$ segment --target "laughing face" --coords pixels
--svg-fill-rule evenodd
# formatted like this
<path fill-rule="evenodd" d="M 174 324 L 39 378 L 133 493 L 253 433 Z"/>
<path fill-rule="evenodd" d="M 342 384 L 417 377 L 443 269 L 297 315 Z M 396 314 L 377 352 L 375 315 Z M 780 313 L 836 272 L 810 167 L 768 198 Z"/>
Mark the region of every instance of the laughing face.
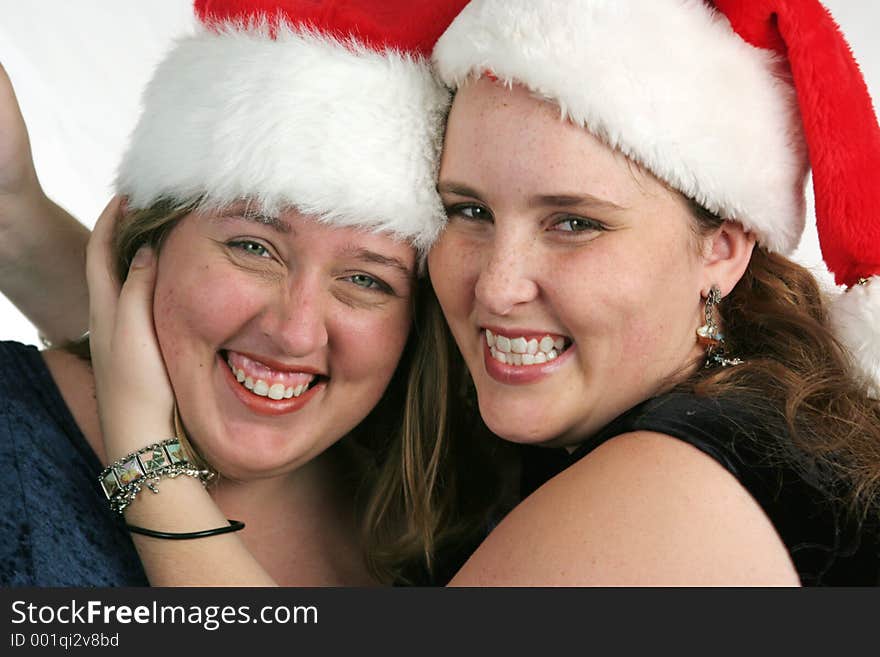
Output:
<path fill-rule="evenodd" d="M 535 98 L 521 86 L 510 89 L 484 78 L 464 86 L 456 95 L 447 130 L 439 186 L 450 222 L 428 258 L 431 280 L 447 320 L 473 378 L 483 419 L 496 434 L 517 442 L 569 445 L 579 442 L 640 401 L 651 396 L 694 367 L 702 355 L 693 331 L 701 322 L 701 288 L 707 284 L 687 202 L 582 129 L 559 119 L 559 108 Z"/>
<path fill-rule="evenodd" d="M 181 413 L 191 437 L 207 460 L 221 473 L 233 479 L 268 477 L 289 472 L 315 457 L 358 425 L 380 400 L 398 364 L 409 333 L 416 256 L 413 247 L 384 235 L 325 225 L 292 211 L 270 217 L 251 213 L 244 204 L 217 212 L 196 212 L 184 218 L 169 234 L 160 254 L 153 308 L 157 335 Z"/>

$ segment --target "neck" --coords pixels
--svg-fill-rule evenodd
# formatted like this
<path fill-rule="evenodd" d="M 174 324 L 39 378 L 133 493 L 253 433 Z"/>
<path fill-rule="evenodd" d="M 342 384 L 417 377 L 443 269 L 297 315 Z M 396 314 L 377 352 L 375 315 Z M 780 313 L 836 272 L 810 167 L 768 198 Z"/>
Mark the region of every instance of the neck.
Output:
<path fill-rule="evenodd" d="M 372 583 L 364 564 L 350 487 L 345 478 L 345 464 L 336 450 L 331 448 L 295 471 L 278 477 L 241 482 L 221 478 L 211 490 L 213 498 L 227 517 L 245 522 L 246 527 L 239 535 L 260 563 L 279 584 L 288 586 L 365 585 Z"/>

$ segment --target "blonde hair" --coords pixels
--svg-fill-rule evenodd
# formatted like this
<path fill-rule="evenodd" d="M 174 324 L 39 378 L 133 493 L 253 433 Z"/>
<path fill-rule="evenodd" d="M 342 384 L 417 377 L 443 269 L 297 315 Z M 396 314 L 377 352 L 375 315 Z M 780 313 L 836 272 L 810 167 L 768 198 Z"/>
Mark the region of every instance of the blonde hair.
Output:
<path fill-rule="evenodd" d="M 431 411 L 434 401 L 445 408 L 447 390 L 443 384 L 423 375 L 435 362 L 432 349 L 416 349 L 421 325 L 423 334 L 435 335 L 434 330 L 424 330 L 429 321 L 418 318 L 391 382 L 377 405 L 355 429 L 331 448 L 337 450 L 350 470 L 344 483 L 350 484 L 359 519 L 364 556 L 371 573 L 382 582 L 431 582 L 434 548 L 455 526 L 449 508 L 435 509 L 431 492 L 437 488 L 445 448 L 441 444 L 423 450 L 424 440 L 409 442 L 418 445 L 413 452 L 403 448 L 402 434 L 423 436 L 434 427 L 434 419 L 441 418 L 435 430 L 446 432 L 445 413 L 438 415 Z M 142 245 L 149 245 L 158 255 L 170 233 L 181 220 L 200 206 L 200 199 L 185 205 L 163 199 L 148 208 L 135 211 L 117 223 L 112 241 L 114 270 L 120 282 L 125 280 L 133 257 Z M 70 351 L 88 359 L 88 342 L 69 346 Z M 196 446 L 187 441 L 186 445 L 202 467 L 211 467 L 201 457 Z M 418 317 L 420 295 L 417 290 L 414 306 Z M 405 476 L 401 477 L 401 462 L 407 464 Z M 185 431 L 181 425 L 181 438 L 186 441 Z"/>

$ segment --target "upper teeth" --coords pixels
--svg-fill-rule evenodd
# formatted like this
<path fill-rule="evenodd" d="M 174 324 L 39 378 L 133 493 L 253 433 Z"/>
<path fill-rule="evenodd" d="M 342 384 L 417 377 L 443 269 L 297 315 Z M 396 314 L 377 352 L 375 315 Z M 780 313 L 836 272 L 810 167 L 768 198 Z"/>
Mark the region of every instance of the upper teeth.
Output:
<path fill-rule="evenodd" d="M 524 337 L 510 337 L 494 333 L 486 328 L 485 332 L 487 344 L 489 346 L 492 357 L 505 364 L 522 365 L 540 364 L 556 358 L 565 349 L 565 338 L 546 335 L 539 340 L 535 338 L 528 339 Z"/>
<path fill-rule="evenodd" d="M 243 369 L 237 368 L 228 360 L 226 361 L 235 376 L 237 381 L 254 394 L 275 400 L 288 399 L 294 397 L 298 397 L 308 390 L 309 384 L 307 383 L 295 386 L 286 386 L 282 383 L 274 383 L 266 381 L 262 379 L 255 379 L 245 373 Z"/>

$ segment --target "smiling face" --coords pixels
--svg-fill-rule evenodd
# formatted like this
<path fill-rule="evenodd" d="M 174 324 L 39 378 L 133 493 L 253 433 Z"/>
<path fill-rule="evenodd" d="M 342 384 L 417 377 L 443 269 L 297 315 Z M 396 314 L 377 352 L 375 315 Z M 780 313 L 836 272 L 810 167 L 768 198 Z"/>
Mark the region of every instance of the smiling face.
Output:
<path fill-rule="evenodd" d="M 413 247 L 384 235 L 325 225 L 291 211 L 274 218 L 251 214 L 243 204 L 217 212 L 193 212 L 173 228 L 160 252 L 154 302 L 154 315 L 157 335 L 179 407 L 189 433 L 207 460 L 222 474 L 235 479 L 267 477 L 290 472 L 319 454 L 358 425 L 379 401 L 391 379 L 403 351 L 410 328 L 416 255 Z"/>
<path fill-rule="evenodd" d="M 561 120 L 558 107 L 536 99 L 523 87 L 506 88 L 484 78 L 463 87 L 455 98 L 447 129 L 439 186 L 450 221 L 428 260 L 433 287 L 475 383 L 481 413 L 491 431 L 511 441 L 563 445 L 576 444 L 632 406 L 662 390 L 670 380 L 691 370 L 703 355 L 694 334 L 702 319 L 703 263 L 686 201 L 579 127 Z"/>

